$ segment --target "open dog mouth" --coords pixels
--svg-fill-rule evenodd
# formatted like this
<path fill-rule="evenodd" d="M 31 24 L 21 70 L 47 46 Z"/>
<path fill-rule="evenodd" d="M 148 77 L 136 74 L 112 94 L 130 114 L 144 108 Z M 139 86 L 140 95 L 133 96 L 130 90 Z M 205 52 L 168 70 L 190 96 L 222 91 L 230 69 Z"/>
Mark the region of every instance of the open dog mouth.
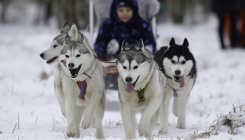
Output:
<path fill-rule="evenodd" d="M 125 88 L 126 92 L 128 92 L 129 93 L 133 91 L 136 84 L 140 76 L 141 75 L 139 75 L 134 83 L 128 83 L 126 86 L 126 90 Z"/>
<path fill-rule="evenodd" d="M 174 79 L 174 81 L 179 83 L 180 87 L 181 88 L 185 86 L 184 76 L 183 75 L 181 76 L 176 76 L 175 74 Z"/>
<path fill-rule="evenodd" d="M 54 60 L 58 58 L 58 56 L 56 56 L 46 61 L 47 64 L 49 64 L 53 62 Z"/>
<path fill-rule="evenodd" d="M 79 65 L 79 67 L 75 69 L 69 69 L 71 74 L 72 79 L 73 78 L 76 78 L 80 69 L 82 65 L 83 64 Z"/>

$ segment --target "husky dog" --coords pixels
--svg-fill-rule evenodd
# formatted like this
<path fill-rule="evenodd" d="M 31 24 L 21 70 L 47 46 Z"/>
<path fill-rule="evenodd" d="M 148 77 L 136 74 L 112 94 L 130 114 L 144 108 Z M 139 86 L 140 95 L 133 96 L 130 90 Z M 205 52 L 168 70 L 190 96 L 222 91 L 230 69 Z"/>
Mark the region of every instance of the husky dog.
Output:
<path fill-rule="evenodd" d="M 54 38 L 51 44 L 50 48 L 49 48 L 40 54 L 40 56 L 43 60 L 47 60 L 46 63 L 50 64 L 56 62 L 58 62 L 57 59 L 60 53 L 60 52 L 63 48 L 63 43 L 67 34 L 70 29 L 70 27 L 68 23 L 69 22 L 65 22 L 63 25 L 59 35 Z"/>
<path fill-rule="evenodd" d="M 120 110 L 123 122 L 126 135 L 126 139 L 135 139 L 135 127 L 136 121 L 135 116 L 137 112 L 141 112 L 142 116 L 139 123 L 139 135 L 147 137 L 149 139 L 151 139 L 153 129 L 157 123 L 158 113 L 159 108 L 162 103 L 163 97 L 163 93 L 165 86 L 166 79 L 159 69 L 156 63 L 153 58 L 153 56 L 144 46 L 142 39 L 139 44 L 128 44 L 126 40 L 122 44 L 122 48 L 117 61 L 117 66 L 119 74 L 118 79 L 118 86 L 120 106 Z"/>
<path fill-rule="evenodd" d="M 185 39 L 182 45 L 175 44 L 174 38 L 172 38 L 169 44 L 169 47 L 162 47 L 156 54 L 154 58 L 163 73 L 167 79 L 167 82 L 164 97 L 163 103 L 160 115 L 160 133 L 166 133 L 168 124 L 168 112 L 169 102 L 172 96 L 174 96 L 173 110 L 174 116 L 178 116 L 177 127 L 181 129 L 186 129 L 186 109 L 190 93 L 194 85 L 195 81 L 197 75 L 196 62 L 192 54 L 188 48 L 189 44 L 187 39 Z"/>
<path fill-rule="evenodd" d="M 65 39 L 64 43 L 64 47 L 61 51 L 59 58 L 60 64 L 58 68 L 60 72 L 56 74 L 55 84 L 56 94 L 60 104 L 62 112 L 66 115 L 68 125 L 67 128 L 67 136 L 80 138 L 80 132 L 79 128 L 81 120 L 83 116 L 82 124 L 82 128 L 85 129 L 89 127 L 93 118 L 95 119 L 96 135 L 97 138 L 101 139 L 103 138 L 102 121 L 104 115 L 106 100 L 105 95 L 103 74 L 103 70 L 101 64 L 94 58 L 94 53 L 89 44 L 87 39 L 83 35 L 78 32 L 76 25 L 72 25 L 72 26 Z"/>

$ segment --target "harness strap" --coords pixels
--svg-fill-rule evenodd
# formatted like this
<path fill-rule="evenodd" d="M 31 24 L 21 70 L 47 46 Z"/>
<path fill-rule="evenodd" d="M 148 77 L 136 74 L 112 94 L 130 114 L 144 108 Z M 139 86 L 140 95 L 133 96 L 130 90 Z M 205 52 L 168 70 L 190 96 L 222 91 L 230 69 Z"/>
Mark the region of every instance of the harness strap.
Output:
<path fill-rule="evenodd" d="M 106 63 L 112 64 L 116 64 L 118 62 L 114 62 L 106 61 L 102 60 L 95 55 L 94 56 L 95 58 L 101 62 Z"/>
<path fill-rule="evenodd" d="M 118 73 L 118 70 L 116 66 L 112 66 L 114 67 L 108 67 L 110 68 L 104 67 L 103 66 L 104 73 L 109 74 L 113 74 Z M 113 61 L 115 62 L 105 61 L 99 58 L 95 55 L 93 56 L 99 61 L 104 63 L 113 64 L 117 64 L 117 62 Z"/>

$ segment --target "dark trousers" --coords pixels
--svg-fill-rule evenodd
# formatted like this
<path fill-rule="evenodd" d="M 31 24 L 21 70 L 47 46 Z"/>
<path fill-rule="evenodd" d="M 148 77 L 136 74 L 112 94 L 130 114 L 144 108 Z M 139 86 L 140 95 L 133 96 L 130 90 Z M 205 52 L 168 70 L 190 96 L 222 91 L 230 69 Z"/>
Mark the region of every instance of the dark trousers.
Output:
<path fill-rule="evenodd" d="M 235 12 L 227 14 L 229 15 L 229 24 L 230 26 L 228 27 L 230 34 L 230 45 L 231 47 L 235 47 L 239 45 L 239 36 L 237 26 L 237 19 L 238 21 L 237 16 L 238 14 Z M 218 29 L 218 33 L 221 46 L 222 49 L 225 49 L 226 47 L 224 42 L 224 38 L 225 22 L 226 14 L 220 14 L 216 15 L 218 16 L 218 23 L 219 21 Z"/>

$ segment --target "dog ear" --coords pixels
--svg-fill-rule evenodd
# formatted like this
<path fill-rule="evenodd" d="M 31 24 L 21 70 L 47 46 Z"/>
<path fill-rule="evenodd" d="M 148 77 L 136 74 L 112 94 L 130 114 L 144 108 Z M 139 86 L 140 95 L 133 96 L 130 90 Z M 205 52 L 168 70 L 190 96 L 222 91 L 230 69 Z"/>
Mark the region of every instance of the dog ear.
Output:
<path fill-rule="evenodd" d="M 79 35 L 77 41 L 79 41 L 81 43 L 85 41 L 84 35 L 81 33 L 77 34 Z"/>
<path fill-rule="evenodd" d="M 175 43 L 175 39 L 173 38 L 171 38 L 169 45 L 171 46 L 175 46 L 176 44 Z"/>
<path fill-rule="evenodd" d="M 140 39 L 139 44 L 138 42 L 137 49 L 138 51 L 142 51 L 142 53 L 145 49 L 145 47 L 142 39 Z"/>
<path fill-rule="evenodd" d="M 182 46 L 187 47 L 189 46 L 188 40 L 185 38 Z"/>
<path fill-rule="evenodd" d="M 78 38 L 79 35 L 77 27 L 74 23 L 71 27 L 71 28 L 68 33 L 68 34 L 71 39 L 71 40 L 76 41 L 78 40 Z"/>
<path fill-rule="evenodd" d="M 67 34 L 65 38 L 64 44 L 70 44 L 71 43 L 71 39 Z"/>
<path fill-rule="evenodd" d="M 68 22 L 65 22 L 63 25 L 61 30 L 60 33 L 66 33 L 70 30 L 70 26 Z"/>
<path fill-rule="evenodd" d="M 121 48 L 121 52 L 124 51 L 126 51 L 126 46 L 128 46 L 128 42 L 126 38 L 122 43 Z"/>

